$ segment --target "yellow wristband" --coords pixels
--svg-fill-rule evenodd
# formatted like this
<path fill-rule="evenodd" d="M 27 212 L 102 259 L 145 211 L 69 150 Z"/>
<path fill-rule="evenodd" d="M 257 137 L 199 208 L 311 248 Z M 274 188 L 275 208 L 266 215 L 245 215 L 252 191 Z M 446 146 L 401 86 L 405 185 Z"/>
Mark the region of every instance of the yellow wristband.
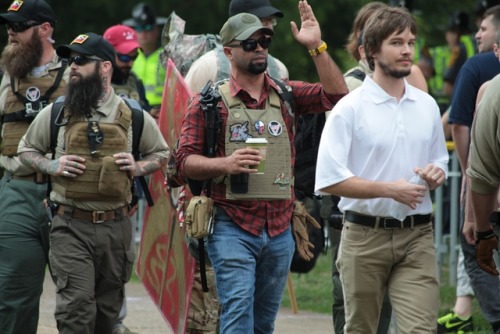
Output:
<path fill-rule="evenodd" d="M 327 46 L 326 42 L 323 41 L 321 45 L 318 48 L 314 49 L 308 50 L 310 55 L 314 57 L 327 50 Z"/>

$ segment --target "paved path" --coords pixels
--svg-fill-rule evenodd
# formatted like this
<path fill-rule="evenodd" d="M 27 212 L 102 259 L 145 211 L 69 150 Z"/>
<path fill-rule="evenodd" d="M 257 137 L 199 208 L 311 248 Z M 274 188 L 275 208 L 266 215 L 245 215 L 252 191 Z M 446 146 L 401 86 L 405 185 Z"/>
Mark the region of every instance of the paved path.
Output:
<path fill-rule="evenodd" d="M 125 325 L 131 330 L 140 334 L 170 334 L 172 333 L 156 307 L 148 296 L 146 291 L 140 283 L 129 283 L 126 288 L 128 308 L 129 312 L 125 320 Z M 319 334 L 333 333 L 333 327 L 331 316 L 304 311 L 300 311 L 300 304 L 298 314 L 294 314 L 288 309 L 281 309 L 277 318 L 275 334 L 292 334 L 296 333 Z M 53 314 L 55 306 L 55 294 L 54 285 L 49 275 L 47 274 L 44 285 L 44 292 L 41 299 L 40 318 L 38 330 L 38 334 L 58 334 Z"/>

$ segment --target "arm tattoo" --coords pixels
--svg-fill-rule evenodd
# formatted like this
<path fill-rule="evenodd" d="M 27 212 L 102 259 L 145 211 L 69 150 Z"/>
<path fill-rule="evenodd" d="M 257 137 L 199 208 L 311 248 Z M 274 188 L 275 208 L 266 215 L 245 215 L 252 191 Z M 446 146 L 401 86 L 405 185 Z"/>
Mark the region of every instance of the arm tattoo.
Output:
<path fill-rule="evenodd" d="M 54 175 L 59 166 L 59 160 L 51 160 L 46 158 L 42 153 L 38 152 L 34 152 L 30 151 L 31 152 L 24 152 L 19 154 L 19 160 L 26 165 L 31 167 L 37 171 L 46 174 Z"/>
<path fill-rule="evenodd" d="M 163 167 L 163 166 L 167 161 L 167 159 L 153 154 L 141 158 L 143 159 L 139 161 L 137 161 L 137 165 L 136 169 L 135 176 L 142 176 L 151 174 L 157 170 Z"/>

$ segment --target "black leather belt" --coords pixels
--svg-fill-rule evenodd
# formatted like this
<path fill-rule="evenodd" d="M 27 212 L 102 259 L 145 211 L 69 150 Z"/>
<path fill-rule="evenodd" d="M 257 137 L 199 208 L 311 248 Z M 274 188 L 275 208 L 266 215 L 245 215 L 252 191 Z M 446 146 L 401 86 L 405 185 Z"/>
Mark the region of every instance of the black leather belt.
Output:
<path fill-rule="evenodd" d="M 378 228 L 391 229 L 411 228 L 417 225 L 423 224 L 431 222 L 431 214 L 423 215 L 414 215 L 406 217 L 404 221 L 399 220 L 391 217 L 387 217 L 373 216 L 365 215 L 350 211 L 345 212 L 345 219 L 346 221 L 374 228 L 376 226 L 378 220 Z"/>

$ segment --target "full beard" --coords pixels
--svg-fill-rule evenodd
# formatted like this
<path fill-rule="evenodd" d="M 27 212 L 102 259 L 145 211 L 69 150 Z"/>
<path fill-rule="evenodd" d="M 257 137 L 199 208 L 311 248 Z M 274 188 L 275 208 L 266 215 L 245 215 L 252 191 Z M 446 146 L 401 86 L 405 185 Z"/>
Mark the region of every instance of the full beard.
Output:
<path fill-rule="evenodd" d="M 4 49 L 1 56 L 0 63 L 1 68 L 13 78 L 23 78 L 29 74 L 32 69 L 40 65 L 43 53 L 43 45 L 38 33 L 39 31 L 37 27 L 33 31 L 31 39 L 25 43 L 19 43 L 15 44 L 9 43 Z"/>
<path fill-rule="evenodd" d="M 407 69 L 399 70 L 392 68 L 391 68 L 386 64 L 382 62 L 379 62 L 378 65 L 379 65 L 381 69 L 385 74 L 398 79 L 406 77 L 411 74 L 411 69 Z"/>
<path fill-rule="evenodd" d="M 71 80 L 67 87 L 65 97 L 65 105 L 71 113 L 72 115 L 84 117 L 91 114 L 92 110 L 97 108 L 99 99 L 103 96 L 104 90 L 104 86 L 101 78 L 99 74 L 99 64 L 95 63 L 95 70 L 92 74 L 85 78 L 80 75 L 78 80 Z"/>

